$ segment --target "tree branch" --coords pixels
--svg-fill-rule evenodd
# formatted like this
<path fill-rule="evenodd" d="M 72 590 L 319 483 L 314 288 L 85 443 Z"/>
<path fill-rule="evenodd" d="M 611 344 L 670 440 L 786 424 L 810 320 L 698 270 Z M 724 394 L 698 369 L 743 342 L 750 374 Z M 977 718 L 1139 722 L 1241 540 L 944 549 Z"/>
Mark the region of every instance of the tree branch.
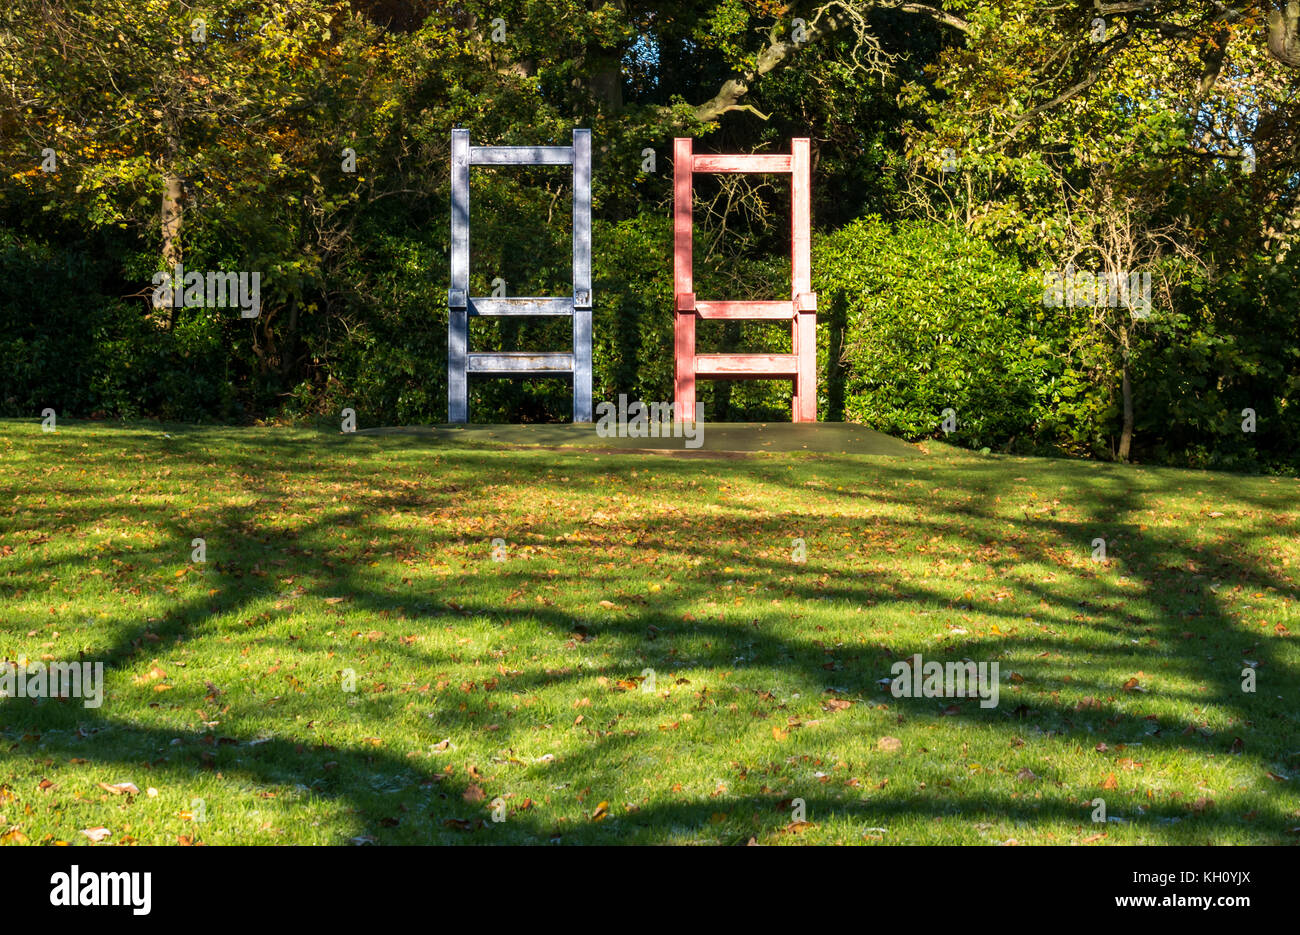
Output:
<path fill-rule="evenodd" d="M 740 103 L 755 80 L 789 63 L 798 50 L 851 25 L 857 33 L 858 43 L 854 48 L 855 66 L 864 67 L 855 59 L 859 50 L 866 44 L 870 67 L 883 72 L 887 70 L 889 57 L 868 30 L 867 15 L 872 9 L 888 9 L 928 16 L 937 22 L 968 34 L 971 26 L 963 19 L 930 4 L 902 0 L 872 0 L 863 4 L 832 0 L 817 8 L 806 24 L 802 40 L 798 42 L 784 37 L 779 23 L 769 31 L 767 46 L 759 53 L 752 69 L 727 80 L 715 96 L 693 108 L 695 118 L 704 123 L 715 121 L 724 114 L 736 110 L 748 110 L 766 121 L 766 116 L 751 105 Z"/>

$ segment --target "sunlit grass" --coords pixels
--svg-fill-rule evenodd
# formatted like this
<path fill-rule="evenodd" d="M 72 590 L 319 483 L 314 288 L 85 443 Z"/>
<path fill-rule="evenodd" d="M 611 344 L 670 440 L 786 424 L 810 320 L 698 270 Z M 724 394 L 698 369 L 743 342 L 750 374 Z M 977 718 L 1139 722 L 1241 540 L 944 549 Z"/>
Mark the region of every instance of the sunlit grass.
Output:
<path fill-rule="evenodd" d="M 75 700 L 0 700 L 0 833 L 8 842 L 86 841 L 81 829 L 108 827 L 107 843 L 585 842 L 598 843 L 1295 843 L 1300 822 L 1295 573 L 1300 564 L 1300 481 L 1037 459 L 974 456 L 938 444 L 922 459 L 763 453 L 729 459 L 582 451 L 448 447 L 428 438 L 340 436 L 302 430 L 66 425 L 47 435 L 35 421 L 0 424 L 0 657 L 106 662 L 105 704 L 89 710 Z M 1000 705 L 892 697 L 879 681 L 914 651 L 930 659 L 999 662 Z M 206 564 L 190 561 L 193 538 L 206 539 Z M 134 783 L 139 795 L 113 794 L 97 784 Z M 1257 672 L 1258 691 L 1242 692 L 1244 668 Z M 1106 561 L 1093 561 L 1093 539 L 1106 539 Z M 1099 796 L 1113 821 L 1090 820 Z M 504 561 L 493 561 L 492 539 L 504 539 Z"/>

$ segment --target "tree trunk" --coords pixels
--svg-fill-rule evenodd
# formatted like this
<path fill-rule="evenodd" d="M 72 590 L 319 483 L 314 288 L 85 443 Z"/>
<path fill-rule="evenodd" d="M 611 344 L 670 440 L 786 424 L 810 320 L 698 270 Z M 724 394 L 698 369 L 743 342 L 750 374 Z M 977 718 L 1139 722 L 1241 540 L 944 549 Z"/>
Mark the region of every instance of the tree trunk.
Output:
<path fill-rule="evenodd" d="M 1121 384 L 1123 415 L 1122 429 L 1118 453 L 1118 460 L 1125 463 L 1129 462 L 1134 424 L 1134 416 L 1130 374 L 1129 331 L 1124 327 L 1121 331 L 1122 359 Z"/>
<path fill-rule="evenodd" d="M 1300 67 L 1300 3 L 1290 1 L 1284 11 L 1275 11 L 1270 14 L 1268 21 L 1269 30 L 1268 43 L 1270 52 L 1275 59 L 1292 67 Z"/>
<path fill-rule="evenodd" d="M 606 114 L 615 115 L 621 114 L 624 110 L 622 63 L 622 49 L 618 47 L 590 47 L 587 54 L 591 62 L 589 85 L 590 93 L 597 103 Z M 621 13 L 626 13 L 626 0 L 591 0 L 590 7 L 597 8 L 602 5 L 612 5 Z"/>
<path fill-rule="evenodd" d="M 606 114 L 615 115 L 621 114 L 624 108 L 624 102 L 622 90 L 622 74 L 620 57 L 616 54 L 606 54 L 594 59 L 594 67 L 589 80 L 589 86 L 592 96 Z"/>
<path fill-rule="evenodd" d="M 183 207 L 184 189 L 183 180 L 176 173 L 180 150 L 179 142 L 174 131 L 168 133 L 166 163 L 163 168 L 163 188 L 160 211 L 160 221 L 162 241 L 162 257 L 168 276 L 183 259 L 181 239 L 183 223 Z M 159 318 L 157 323 L 169 329 L 174 322 L 175 310 L 178 304 L 178 290 L 183 290 L 183 283 L 172 282 L 173 301 L 165 319 Z"/>

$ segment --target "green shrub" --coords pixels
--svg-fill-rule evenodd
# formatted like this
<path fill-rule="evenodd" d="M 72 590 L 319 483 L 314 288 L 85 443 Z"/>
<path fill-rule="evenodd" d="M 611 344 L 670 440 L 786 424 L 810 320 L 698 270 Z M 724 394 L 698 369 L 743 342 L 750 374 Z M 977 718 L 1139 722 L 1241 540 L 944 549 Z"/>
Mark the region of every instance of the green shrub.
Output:
<path fill-rule="evenodd" d="M 821 337 L 824 415 L 834 408 L 837 386 L 842 383 L 844 417 L 908 439 L 942 436 L 943 409 L 954 409 L 958 427 L 950 440 L 973 447 L 1042 444 L 1049 440 L 1042 424 L 1062 371 L 1063 323 L 1042 307 L 1041 277 L 1000 256 L 991 246 L 943 224 L 919 222 L 891 226 L 869 216 L 815 242 L 814 279 L 827 320 Z M 828 358 L 836 346 L 842 348 L 834 361 Z"/>

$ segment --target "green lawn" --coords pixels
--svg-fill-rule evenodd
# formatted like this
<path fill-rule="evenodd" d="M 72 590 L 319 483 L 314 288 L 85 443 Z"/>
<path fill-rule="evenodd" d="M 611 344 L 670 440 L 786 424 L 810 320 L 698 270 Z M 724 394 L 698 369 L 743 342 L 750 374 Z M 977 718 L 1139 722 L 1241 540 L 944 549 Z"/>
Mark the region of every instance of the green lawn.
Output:
<path fill-rule="evenodd" d="M 669 454 L 491 446 L 491 439 L 66 423 L 47 435 L 36 421 L 0 422 L 0 658 L 106 662 L 105 701 L 0 699 L 0 840 L 89 844 L 81 829 L 108 828 L 104 843 L 852 843 L 1300 843 L 1300 657 L 1295 575 L 1300 569 L 1300 480 L 971 454 L 932 443 L 924 457 L 897 458 L 831 453 Z M 929 659 L 999 662 L 1001 703 L 894 698 L 879 681 L 914 651 Z M 192 538 L 206 539 L 207 563 L 191 563 Z M 1244 693 L 1242 669 L 1254 667 L 1259 690 Z M 794 539 L 806 540 L 806 563 L 791 560 Z M 1093 539 L 1106 539 L 1107 561 L 1093 561 Z M 1090 820 L 1098 796 L 1114 821 Z M 139 794 L 117 794 L 100 786 L 130 782 Z M 806 823 L 794 822 L 793 799 L 803 799 Z M 504 561 L 494 561 L 492 539 L 504 539 Z"/>

